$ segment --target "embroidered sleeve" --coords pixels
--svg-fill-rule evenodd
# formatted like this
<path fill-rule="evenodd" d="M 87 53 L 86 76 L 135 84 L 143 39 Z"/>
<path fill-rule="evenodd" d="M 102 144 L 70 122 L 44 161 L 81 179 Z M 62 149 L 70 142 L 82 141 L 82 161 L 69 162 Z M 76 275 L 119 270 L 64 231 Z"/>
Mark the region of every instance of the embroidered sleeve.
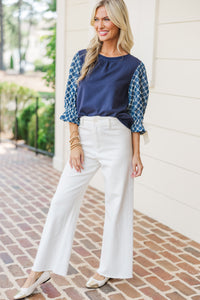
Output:
<path fill-rule="evenodd" d="M 80 124 L 80 118 L 78 118 L 77 105 L 76 107 L 77 93 L 78 86 L 76 81 L 78 78 L 80 74 L 81 66 L 80 59 L 78 51 L 74 56 L 71 63 L 69 71 L 69 74 L 66 86 L 64 102 L 64 106 L 65 110 L 63 114 L 60 117 L 61 120 L 70 122 L 74 123 L 78 125 Z"/>
<path fill-rule="evenodd" d="M 140 62 L 132 77 L 129 88 L 128 95 L 129 100 L 128 107 L 128 113 L 132 116 L 133 120 L 133 123 L 131 127 L 131 131 L 134 132 L 140 132 L 140 134 L 144 134 L 146 131 L 143 125 L 143 120 L 148 100 L 149 92 L 148 80 L 145 67 L 143 63 L 144 62 Z"/>

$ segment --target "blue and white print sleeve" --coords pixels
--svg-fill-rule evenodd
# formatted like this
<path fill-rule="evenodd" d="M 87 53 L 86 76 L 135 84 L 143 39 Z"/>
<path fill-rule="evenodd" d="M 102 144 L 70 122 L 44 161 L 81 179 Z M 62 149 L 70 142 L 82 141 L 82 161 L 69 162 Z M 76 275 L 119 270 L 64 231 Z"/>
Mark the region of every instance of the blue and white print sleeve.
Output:
<path fill-rule="evenodd" d="M 64 106 L 65 110 L 63 114 L 60 117 L 61 120 L 74 123 L 78 125 L 80 124 L 80 119 L 78 116 L 76 104 L 77 96 L 77 91 L 78 87 L 77 80 L 80 74 L 81 66 L 80 59 L 78 51 L 74 56 L 71 63 L 69 71 L 69 74 L 66 86 L 64 102 Z"/>
<path fill-rule="evenodd" d="M 128 105 L 128 112 L 132 117 L 134 121 L 131 127 L 131 131 L 134 132 L 138 132 L 141 134 L 143 134 L 147 132 L 144 127 L 143 122 L 144 115 L 146 108 L 148 100 L 149 92 L 148 80 L 145 67 L 143 63 L 144 62 L 140 62 L 132 77 L 129 87 L 128 96 L 129 100 Z"/>

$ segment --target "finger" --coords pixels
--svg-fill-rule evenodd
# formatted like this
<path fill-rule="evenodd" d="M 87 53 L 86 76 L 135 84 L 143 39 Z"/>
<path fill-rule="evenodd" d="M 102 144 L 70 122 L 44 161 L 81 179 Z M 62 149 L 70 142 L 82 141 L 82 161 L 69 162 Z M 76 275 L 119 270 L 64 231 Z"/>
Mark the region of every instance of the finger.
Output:
<path fill-rule="evenodd" d="M 73 167 L 74 165 L 75 170 L 77 170 L 77 163 L 75 158 L 73 158 L 72 161 Z"/>
<path fill-rule="evenodd" d="M 131 176 L 134 177 L 136 176 L 137 172 L 137 164 L 133 163 L 132 166 L 133 170 Z"/>
<path fill-rule="evenodd" d="M 79 159 L 78 157 L 76 161 L 77 163 L 77 170 L 80 171 L 81 171 L 81 160 L 79 155 Z"/>
<path fill-rule="evenodd" d="M 138 166 L 137 175 L 137 176 L 141 176 L 143 167 L 140 163 Z"/>
<path fill-rule="evenodd" d="M 84 162 L 84 156 L 83 151 L 80 156 L 81 166 L 82 170 L 83 169 L 85 168 L 82 166 Z"/>
<path fill-rule="evenodd" d="M 70 157 L 69 163 L 71 168 L 73 168 L 72 162 Z"/>

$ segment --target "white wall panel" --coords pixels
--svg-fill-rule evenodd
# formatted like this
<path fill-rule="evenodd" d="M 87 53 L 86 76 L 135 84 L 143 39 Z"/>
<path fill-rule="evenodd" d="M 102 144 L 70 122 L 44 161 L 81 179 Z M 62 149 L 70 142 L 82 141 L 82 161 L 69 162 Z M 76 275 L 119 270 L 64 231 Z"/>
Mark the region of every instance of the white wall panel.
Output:
<path fill-rule="evenodd" d="M 155 68 L 156 75 L 155 80 L 156 90 L 162 90 L 163 92 L 170 93 L 180 96 L 194 97 L 199 98 L 200 96 L 199 82 L 200 74 L 200 61 L 196 61 L 176 60 L 158 59 L 156 62 L 156 70 Z"/>
<path fill-rule="evenodd" d="M 76 31 L 88 30 L 90 17 L 89 11 L 88 6 L 89 8 L 88 1 L 81 1 L 79 4 L 79 1 L 70 1 L 67 6 L 66 22 L 67 26 L 67 30 L 78 30 Z"/>
<path fill-rule="evenodd" d="M 179 232 L 184 235 L 200 243 L 200 234 L 199 225 L 200 215 L 200 211 L 173 199 L 170 198 L 152 189 L 146 187 L 140 184 L 135 181 L 134 204 L 135 208 L 145 214 L 150 216 L 152 218 L 157 220 Z"/>
<path fill-rule="evenodd" d="M 80 31 L 68 31 L 67 35 L 68 37 L 67 41 L 66 42 L 66 47 L 68 55 L 68 56 L 67 60 L 69 64 L 69 62 L 72 58 L 76 51 L 86 48 L 87 46 L 88 31 L 86 30 L 84 30 Z"/>
<path fill-rule="evenodd" d="M 157 51 L 156 56 L 164 58 L 191 59 L 200 59 L 200 45 L 199 41 L 200 33 L 200 22 L 191 22 L 187 23 L 164 24 L 158 27 L 157 44 Z"/>
<path fill-rule="evenodd" d="M 157 93 L 156 91 L 150 93 L 149 101 L 146 112 L 145 117 L 146 122 L 152 124 L 174 130 L 179 131 L 193 135 L 200 136 L 200 119 L 199 115 L 200 111 L 200 100 L 195 98 L 180 97 L 166 94 L 162 93 Z"/>
<path fill-rule="evenodd" d="M 142 157 L 144 168 L 142 176 L 137 178 L 137 182 L 141 183 L 147 187 L 151 188 L 160 193 L 178 202 L 198 210 L 200 211 L 200 188 L 199 190 L 200 175 L 193 172 L 187 170 L 183 166 L 180 168 L 171 164 L 161 161 L 157 157 L 156 159 L 142 155 Z M 165 209 L 162 213 L 165 214 Z"/>
<path fill-rule="evenodd" d="M 200 159 L 197 159 L 200 153 L 200 136 L 198 137 L 186 134 L 183 134 L 174 130 L 167 130 L 159 127 L 151 126 L 150 134 L 151 142 L 146 145 L 142 148 L 142 153 L 146 154 L 146 155 L 162 161 L 179 167 L 189 171 L 198 173 L 200 176 Z"/>
<path fill-rule="evenodd" d="M 159 0 L 159 22 L 182 22 L 186 21 L 199 20 L 200 18 L 200 1 L 198 0 Z"/>
<path fill-rule="evenodd" d="M 155 47 L 154 49 L 155 43 L 155 17 L 157 8 L 156 5 L 156 0 L 125 0 L 128 9 L 130 21 L 131 26 L 134 38 L 134 45 L 131 53 L 143 61 L 147 70 L 148 77 L 150 86 L 154 86 L 153 67 L 154 55 Z M 145 50 L 148 49 L 148 51 Z"/>

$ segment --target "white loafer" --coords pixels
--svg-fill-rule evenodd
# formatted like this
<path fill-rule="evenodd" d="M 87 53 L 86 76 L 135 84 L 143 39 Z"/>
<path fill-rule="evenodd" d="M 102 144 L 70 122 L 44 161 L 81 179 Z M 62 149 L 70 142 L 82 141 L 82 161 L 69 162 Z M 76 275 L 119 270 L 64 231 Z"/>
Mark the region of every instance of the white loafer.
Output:
<path fill-rule="evenodd" d="M 87 281 L 86 286 L 88 288 L 98 288 L 106 284 L 106 283 L 110 278 L 108 277 L 104 277 L 106 278 L 102 280 L 98 280 L 92 277 Z"/>
<path fill-rule="evenodd" d="M 41 284 L 46 282 L 51 278 L 50 276 L 50 272 L 48 271 L 46 271 L 41 274 L 41 275 L 30 287 L 26 288 L 21 288 L 19 292 L 12 298 L 17 299 L 21 299 L 26 297 L 32 294 L 35 289 Z"/>

